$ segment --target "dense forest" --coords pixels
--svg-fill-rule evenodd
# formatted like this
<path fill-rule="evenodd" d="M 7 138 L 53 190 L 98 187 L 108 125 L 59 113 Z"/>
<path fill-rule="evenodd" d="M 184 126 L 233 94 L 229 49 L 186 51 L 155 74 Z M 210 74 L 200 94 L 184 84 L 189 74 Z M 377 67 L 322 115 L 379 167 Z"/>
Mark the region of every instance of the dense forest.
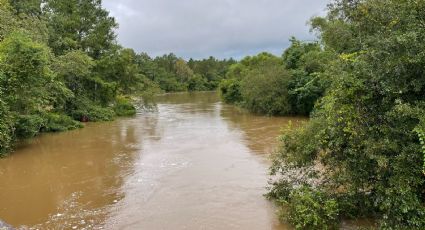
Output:
<path fill-rule="evenodd" d="M 199 90 L 215 90 L 229 67 L 235 60 L 218 60 L 212 57 L 202 60 L 192 60 L 186 61 L 171 54 L 153 58 L 144 53 L 137 54 L 134 50 L 122 47 L 117 43 L 114 31 L 118 26 L 114 19 L 102 6 L 100 0 L 69 1 L 53 0 L 22 0 L 18 1 L 0 0 L 0 151 L 0 155 L 8 153 L 17 139 L 33 137 L 42 132 L 50 132 L 63 131 L 82 127 L 81 121 L 106 121 L 118 116 L 132 115 L 136 113 L 135 105 L 140 104 L 138 98 L 143 98 L 143 103 L 149 103 L 152 95 L 161 92 L 192 91 Z"/>

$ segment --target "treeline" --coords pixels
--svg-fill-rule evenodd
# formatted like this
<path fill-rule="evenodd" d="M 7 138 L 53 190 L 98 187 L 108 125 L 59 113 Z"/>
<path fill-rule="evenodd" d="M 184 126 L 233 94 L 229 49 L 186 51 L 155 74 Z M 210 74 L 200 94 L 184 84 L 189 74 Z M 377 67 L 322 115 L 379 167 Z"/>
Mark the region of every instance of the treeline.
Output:
<path fill-rule="evenodd" d="M 161 56 L 153 59 L 146 54 L 140 54 L 137 61 L 142 72 L 147 78 L 158 85 L 160 89 L 166 92 L 193 91 L 202 91 L 217 90 L 218 85 L 225 76 L 230 65 L 231 65 L 237 62 L 232 59 L 219 60 L 213 57 L 209 57 L 208 59 L 198 60 L 191 59 L 187 61 L 177 57 L 172 53 L 170 54 Z"/>
<path fill-rule="evenodd" d="M 32 137 L 41 132 L 63 131 L 82 127 L 80 121 L 106 121 L 118 116 L 132 115 L 136 113 L 135 102 L 132 98 L 143 98 L 146 104 L 155 93 L 194 90 L 214 90 L 224 76 L 229 65 L 233 64 L 234 60 L 218 60 L 212 57 L 208 59 L 186 61 L 171 54 L 153 59 L 145 54 L 138 54 L 131 49 L 123 48 L 117 43 L 114 31 L 118 24 L 102 6 L 100 0 L 22 0 L 18 1 L 0 0 L 0 156 L 10 151 L 16 139 Z"/>
<path fill-rule="evenodd" d="M 222 81 L 219 88 L 223 99 L 225 102 L 239 105 L 253 112 L 271 115 L 308 115 L 312 110 L 316 101 L 322 97 L 329 84 L 329 80 L 324 76 L 324 72 L 329 62 L 334 58 L 334 54 L 325 50 L 316 42 L 302 42 L 292 37 L 290 47 L 279 57 L 273 55 L 268 53 L 262 53 L 255 56 L 248 56 L 236 64 L 232 65 L 226 75 L 226 79 Z"/>
<path fill-rule="evenodd" d="M 273 115 L 301 114 L 310 115 L 311 119 L 304 127 L 294 130 L 289 129 L 281 138 L 281 147 L 273 156 L 272 174 L 280 178 L 271 182 L 268 196 L 279 204 L 281 218 L 290 222 L 298 229 L 338 229 L 340 220 L 362 218 L 375 220 L 377 228 L 388 229 L 425 229 L 425 13 L 425 0 L 334 0 L 328 7 L 327 17 L 313 17 L 310 22 L 312 32 L 318 34 L 319 42 L 301 42 L 292 38 L 292 44 L 280 58 L 266 53 L 246 58 L 230 67 L 225 79 L 220 83 L 220 90 L 224 101 L 237 104 L 255 112 Z"/>

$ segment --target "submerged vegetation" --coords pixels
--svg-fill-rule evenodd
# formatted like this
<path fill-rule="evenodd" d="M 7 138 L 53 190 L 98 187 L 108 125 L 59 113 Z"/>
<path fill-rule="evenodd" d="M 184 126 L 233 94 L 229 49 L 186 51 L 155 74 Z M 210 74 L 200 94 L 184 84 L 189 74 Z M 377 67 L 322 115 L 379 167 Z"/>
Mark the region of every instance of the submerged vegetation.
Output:
<path fill-rule="evenodd" d="M 135 102 L 141 97 L 145 103 L 150 103 L 153 95 L 159 92 L 214 90 L 224 77 L 229 65 L 236 62 L 232 60 L 218 60 L 212 57 L 202 60 L 192 60 L 186 61 L 171 54 L 153 59 L 144 53 L 138 54 L 131 49 L 124 48 L 117 44 L 114 31 L 117 26 L 114 18 L 103 8 L 100 1 L 86 0 L 81 1 L 43 0 L 24 0 L 20 1 L 0 0 L 0 151 L 0 156 L 10 151 L 16 139 L 33 137 L 42 132 L 51 132 L 64 131 L 82 127 L 80 122 L 93 121 L 110 121 L 116 116 L 130 116 L 136 113 Z"/>

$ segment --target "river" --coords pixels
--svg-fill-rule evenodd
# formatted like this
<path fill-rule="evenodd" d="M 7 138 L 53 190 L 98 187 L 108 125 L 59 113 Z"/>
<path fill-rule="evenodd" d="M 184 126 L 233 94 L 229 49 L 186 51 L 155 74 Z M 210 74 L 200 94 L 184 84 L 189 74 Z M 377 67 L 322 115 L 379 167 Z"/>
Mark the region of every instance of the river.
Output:
<path fill-rule="evenodd" d="M 21 142 L 11 156 L 0 160 L 0 218 L 15 227 L 24 226 L 33 229 L 106 229 L 245 229 L 291 229 L 279 223 L 273 205 L 263 197 L 268 178 L 267 172 L 269 166 L 268 155 L 277 144 L 277 136 L 282 128 L 290 122 L 296 125 L 305 122 L 303 118 L 268 117 L 253 115 L 235 107 L 221 103 L 216 92 L 168 94 L 157 97 L 157 111 L 141 113 L 134 117 L 118 119 L 112 122 L 90 123 L 83 129 L 54 134 L 46 134 Z"/>

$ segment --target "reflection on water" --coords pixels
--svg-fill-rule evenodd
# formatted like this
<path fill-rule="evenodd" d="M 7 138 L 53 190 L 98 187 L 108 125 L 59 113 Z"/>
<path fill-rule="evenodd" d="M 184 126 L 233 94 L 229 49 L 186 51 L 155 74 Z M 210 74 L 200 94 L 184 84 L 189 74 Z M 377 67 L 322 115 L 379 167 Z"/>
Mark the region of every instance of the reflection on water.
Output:
<path fill-rule="evenodd" d="M 15 152 L 10 157 L 0 160 L 0 218 L 14 225 L 22 225 L 42 227 L 59 226 L 96 226 L 102 223 L 107 213 L 105 207 L 113 204 L 122 197 L 121 191 L 116 189 L 122 186 L 126 175 L 131 174 L 133 162 L 138 153 L 142 139 L 137 137 L 146 133 L 130 121 L 125 120 L 112 123 L 90 124 L 84 129 L 65 133 L 44 135 L 21 144 Z"/>
<path fill-rule="evenodd" d="M 291 127 L 298 127 L 308 120 L 304 117 L 267 117 L 250 113 L 234 106 L 227 105 L 223 105 L 224 108 L 221 111 L 221 116 L 224 120 L 229 121 L 229 125 L 232 129 L 232 131 L 241 132 L 244 137 L 246 145 L 254 152 L 260 154 L 271 153 L 276 146 L 278 137 L 281 133 L 283 128 L 287 128 L 291 123 Z"/>
<path fill-rule="evenodd" d="M 83 129 L 64 133 L 43 135 L 21 144 L 14 154 L 0 161 L 0 218 L 15 226 L 27 225 L 34 228 L 115 229 L 288 229 L 279 224 L 271 204 L 263 198 L 267 179 L 267 166 L 266 155 L 276 144 L 276 137 L 281 127 L 291 121 L 297 124 L 305 119 L 274 118 L 251 115 L 232 106 L 223 105 L 215 92 L 199 93 L 168 94 L 158 97 L 158 112 L 139 114 L 135 118 L 120 119 L 114 122 L 89 124 Z"/>

